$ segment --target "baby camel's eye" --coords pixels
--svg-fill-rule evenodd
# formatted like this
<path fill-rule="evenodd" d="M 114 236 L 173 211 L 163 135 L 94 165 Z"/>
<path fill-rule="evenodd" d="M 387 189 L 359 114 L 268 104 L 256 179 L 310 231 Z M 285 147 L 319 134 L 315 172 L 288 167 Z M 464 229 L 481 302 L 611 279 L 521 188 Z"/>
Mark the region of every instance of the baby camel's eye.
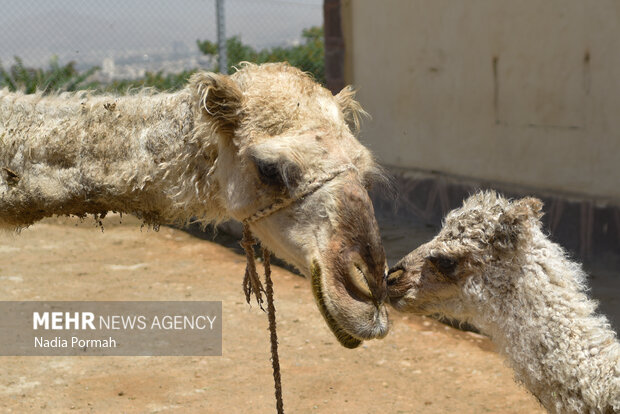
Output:
<path fill-rule="evenodd" d="M 444 256 L 431 256 L 427 258 L 441 273 L 447 276 L 452 276 L 456 269 L 457 261 L 451 258 Z"/>

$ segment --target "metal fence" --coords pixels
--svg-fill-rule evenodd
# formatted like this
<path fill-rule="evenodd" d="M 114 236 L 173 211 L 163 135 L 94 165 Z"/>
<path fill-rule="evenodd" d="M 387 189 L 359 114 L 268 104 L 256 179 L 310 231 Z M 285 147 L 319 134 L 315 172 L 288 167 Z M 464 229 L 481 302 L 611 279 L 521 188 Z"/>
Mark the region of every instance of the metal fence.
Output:
<path fill-rule="evenodd" d="M 96 66 L 100 68 L 93 76 L 103 82 L 119 79 L 137 79 L 149 72 L 176 73 L 200 68 L 213 70 L 218 67 L 218 49 L 210 50 L 212 45 L 217 45 L 217 27 L 216 0 L 13 0 L 2 2 L 0 17 L 0 61 L 6 70 L 16 63 L 15 56 L 27 68 L 40 68 L 48 66 L 54 57 L 60 66 L 73 61 L 78 72 Z M 323 27 L 322 0 L 219 0 L 223 18 L 220 22 L 225 29 L 226 44 L 235 48 L 227 52 L 229 64 L 235 64 L 235 57 L 264 59 L 293 56 L 303 63 L 303 53 L 292 53 L 308 42 L 308 36 L 302 37 L 303 30 L 313 27 Z M 306 54 L 312 59 L 322 61 L 322 42 L 321 50 Z M 197 41 L 202 41 L 203 52 L 199 49 Z M 323 34 L 319 29 L 315 29 L 314 35 Z M 308 62 L 306 69 L 317 62 Z"/>

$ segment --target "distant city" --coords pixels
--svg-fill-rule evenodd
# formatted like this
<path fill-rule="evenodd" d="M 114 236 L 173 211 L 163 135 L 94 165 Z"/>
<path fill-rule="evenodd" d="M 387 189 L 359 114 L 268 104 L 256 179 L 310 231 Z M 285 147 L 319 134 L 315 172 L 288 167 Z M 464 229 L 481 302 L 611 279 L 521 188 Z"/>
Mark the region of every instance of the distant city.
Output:
<path fill-rule="evenodd" d="M 94 76 L 97 81 L 106 82 L 118 79 L 134 79 L 143 77 L 146 72 L 176 73 L 197 68 L 213 69 L 215 64 L 210 57 L 203 54 L 195 47 L 193 51 L 185 46 L 181 49 L 175 46 L 180 42 L 174 42 L 173 47 L 148 50 L 134 51 L 126 51 L 122 53 L 117 53 L 99 60 L 95 57 L 92 61 L 83 60 L 75 67 L 80 70 L 88 69 L 93 66 L 97 66 L 101 68 Z"/>
<path fill-rule="evenodd" d="M 3 12 L 0 18 L 0 60 L 6 69 L 14 62 L 13 56 L 19 56 L 27 67 L 45 67 L 55 55 L 61 64 L 73 61 L 80 70 L 96 66 L 101 69 L 96 76 L 103 82 L 117 79 L 132 79 L 144 76 L 146 71 L 172 73 L 195 68 L 212 68 L 214 63 L 197 49 L 196 40 L 216 41 L 215 0 L 134 0 L 130 1 L 114 0 L 103 2 L 96 0 L 24 0 L 3 5 Z M 296 44 L 300 41 L 302 29 L 322 24 L 322 0 L 225 0 L 225 21 L 227 38 L 236 34 L 245 43 L 257 48 Z"/>

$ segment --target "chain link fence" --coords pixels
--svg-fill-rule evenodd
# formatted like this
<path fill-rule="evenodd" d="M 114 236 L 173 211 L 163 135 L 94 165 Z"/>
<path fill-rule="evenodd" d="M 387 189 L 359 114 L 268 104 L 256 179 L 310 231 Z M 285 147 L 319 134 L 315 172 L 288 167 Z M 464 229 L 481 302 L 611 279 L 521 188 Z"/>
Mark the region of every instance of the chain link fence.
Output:
<path fill-rule="evenodd" d="M 82 87 L 98 88 L 112 85 L 117 89 L 139 85 L 153 86 L 165 89 L 180 87 L 192 71 L 199 69 L 218 70 L 218 48 L 216 0 L 23 0 L 3 2 L 0 18 L 0 86 L 15 89 L 76 89 Z M 220 0 L 223 7 L 221 22 L 225 28 L 225 41 L 228 72 L 240 61 L 264 62 L 285 60 L 313 74 L 320 82 L 324 82 L 324 64 L 322 0 Z"/>

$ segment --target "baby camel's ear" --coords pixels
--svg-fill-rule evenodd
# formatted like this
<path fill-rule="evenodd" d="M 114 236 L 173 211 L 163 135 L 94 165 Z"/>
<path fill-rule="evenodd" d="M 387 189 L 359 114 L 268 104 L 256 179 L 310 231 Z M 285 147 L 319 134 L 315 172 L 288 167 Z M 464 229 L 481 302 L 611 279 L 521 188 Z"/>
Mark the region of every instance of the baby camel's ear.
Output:
<path fill-rule="evenodd" d="M 349 126 L 354 133 L 358 133 L 362 118 L 370 116 L 355 99 L 356 91 L 350 85 L 343 88 L 335 97 L 336 100 L 344 116 L 345 121 L 349 124 Z"/>
<path fill-rule="evenodd" d="M 243 95 L 238 86 L 229 76 L 210 72 L 200 72 L 195 74 L 190 78 L 189 83 L 190 87 L 199 103 L 203 116 L 211 119 L 214 123 L 216 129 L 220 132 L 227 134 L 232 134 L 238 124 L 242 103 Z"/>
<path fill-rule="evenodd" d="M 540 220 L 544 213 L 542 211 L 543 203 L 540 199 L 532 197 L 528 197 L 517 200 L 512 203 L 513 211 L 515 217 L 520 219 L 526 221 L 532 218 L 536 220 Z"/>
<path fill-rule="evenodd" d="M 542 209 L 543 205 L 542 201 L 536 198 L 530 197 L 526 197 L 510 203 L 500 217 L 493 242 L 494 247 L 500 252 L 513 251 L 519 247 L 521 243 L 528 239 L 528 229 L 532 227 L 532 222 L 537 227 L 541 226 Z"/>

